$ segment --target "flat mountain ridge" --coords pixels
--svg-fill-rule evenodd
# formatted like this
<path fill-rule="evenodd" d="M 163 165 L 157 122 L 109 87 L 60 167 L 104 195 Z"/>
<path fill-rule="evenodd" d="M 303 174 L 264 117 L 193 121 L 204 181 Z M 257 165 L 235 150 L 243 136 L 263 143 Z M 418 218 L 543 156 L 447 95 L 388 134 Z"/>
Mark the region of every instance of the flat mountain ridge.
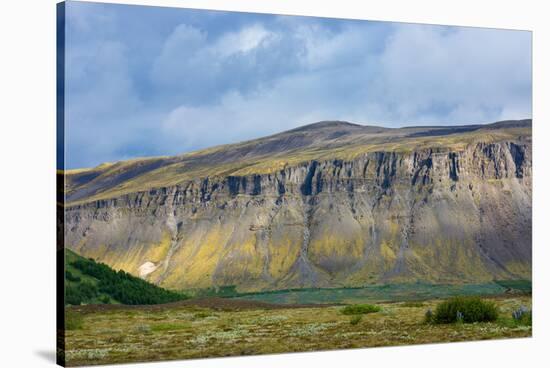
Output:
<path fill-rule="evenodd" d="M 239 291 L 272 290 L 289 288 L 359 286 L 366 284 L 421 281 L 435 283 L 477 283 L 495 280 L 531 279 L 532 121 L 527 119 L 479 125 L 384 128 L 337 121 L 323 121 L 255 140 L 219 146 L 176 156 L 136 159 L 65 172 L 64 234 L 65 246 L 78 253 L 123 270 L 166 288 L 183 289 L 235 285 Z"/>
<path fill-rule="evenodd" d="M 65 171 L 66 179 L 65 193 L 67 203 L 101 199 L 152 188 L 173 185 L 180 181 L 215 175 L 239 175 L 243 174 L 273 172 L 287 164 L 294 164 L 318 158 L 347 158 L 374 150 L 408 150 L 423 146 L 438 148 L 470 140 L 491 141 L 519 136 L 523 133 L 530 136 L 531 119 L 505 121 L 484 125 L 442 126 L 422 126 L 399 128 L 388 128 L 360 125 L 342 121 L 322 121 L 266 137 L 234 144 L 229 144 L 171 157 L 157 157 L 131 160 L 108 164 L 102 164 L 95 168 L 71 170 Z M 446 142 L 440 142 L 436 139 L 442 136 L 449 136 Z M 130 182 L 141 177 L 142 181 Z M 499 132 L 503 137 L 493 134 Z"/>

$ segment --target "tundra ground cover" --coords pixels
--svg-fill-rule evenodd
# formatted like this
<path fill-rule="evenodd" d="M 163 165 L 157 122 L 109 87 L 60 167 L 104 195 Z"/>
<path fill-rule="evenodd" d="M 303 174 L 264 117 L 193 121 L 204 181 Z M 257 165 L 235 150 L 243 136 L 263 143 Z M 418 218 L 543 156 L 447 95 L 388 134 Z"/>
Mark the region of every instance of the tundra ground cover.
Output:
<path fill-rule="evenodd" d="M 415 305 L 406 302 L 380 303 L 381 311 L 364 315 L 357 323 L 350 323 L 350 316 L 341 313 L 342 306 L 327 306 L 280 309 L 266 309 L 245 305 L 223 310 L 186 305 L 155 309 L 134 307 L 126 309 L 90 309 L 69 307 L 69 312 L 80 315 L 80 327 L 66 332 L 66 359 L 68 365 L 84 365 L 195 358 L 307 351 L 445 342 L 525 337 L 531 336 L 531 325 L 514 323 L 512 314 L 523 306 L 531 309 L 531 297 L 526 295 L 513 295 L 491 298 L 499 310 L 499 318 L 496 322 L 434 325 L 423 322 L 426 310 L 435 310 L 442 300 L 429 300 Z"/>

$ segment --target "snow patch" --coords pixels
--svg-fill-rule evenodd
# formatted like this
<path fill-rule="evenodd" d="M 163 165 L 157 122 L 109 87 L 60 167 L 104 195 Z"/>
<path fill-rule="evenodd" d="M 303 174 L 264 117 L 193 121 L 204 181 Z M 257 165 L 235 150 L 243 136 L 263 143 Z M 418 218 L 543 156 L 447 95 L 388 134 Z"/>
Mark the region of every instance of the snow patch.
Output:
<path fill-rule="evenodd" d="M 144 278 L 151 273 L 155 271 L 155 270 L 159 267 L 152 262 L 148 261 L 147 261 L 140 266 L 138 270 L 139 272 L 139 277 Z"/>

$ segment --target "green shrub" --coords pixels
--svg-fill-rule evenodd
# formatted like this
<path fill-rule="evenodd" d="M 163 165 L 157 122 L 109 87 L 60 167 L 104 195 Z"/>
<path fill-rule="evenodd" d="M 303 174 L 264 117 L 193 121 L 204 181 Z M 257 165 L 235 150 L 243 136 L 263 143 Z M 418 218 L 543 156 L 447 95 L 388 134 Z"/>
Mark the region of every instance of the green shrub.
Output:
<path fill-rule="evenodd" d="M 82 304 L 83 300 L 83 297 L 76 287 L 68 286 L 66 287 L 65 304 L 68 305 L 78 305 Z"/>
<path fill-rule="evenodd" d="M 362 315 L 354 315 L 350 320 L 350 324 L 353 325 L 357 325 L 362 319 Z"/>
<path fill-rule="evenodd" d="M 378 306 L 369 304 L 356 304 L 354 305 L 349 305 L 343 308 L 341 312 L 345 315 L 356 315 L 372 313 L 378 312 L 382 309 Z"/>
<path fill-rule="evenodd" d="M 401 304 L 401 307 L 413 308 L 417 308 L 425 306 L 423 302 L 406 302 Z"/>
<path fill-rule="evenodd" d="M 109 296 L 105 295 L 100 298 L 101 303 L 106 304 L 110 304 L 110 300 Z"/>
<path fill-rule="evenodd" d="M 76 287 L 66 287 L 66 304 L 74 304 L 89 303 L 100 293 L 109 295 L 111 299 L 115 300 L 123 304 L 135 305 L 146 304 L 156 304 L 167 303 L 187 299 L 185 295 L 164 289 L 132 275 L 121 270 L 115 271 L 105 264 L 96 262 L 92 259 L 79 258 L 69 264 L 85 275 L 90 276 L 98 280 L 97 285 L 98 286 L 83 282 Z"/>
<path fill-rule="evenodd" d="M 212 313 L 208 311 L 199 311 L 199 312 L 194 314 L 194 318 L 197 319 L 201 319 L 209 317 L 213 314 Z"/>
<path fill-rule="evenodd" d="M 68 330 L 73 330 L 82 329 L 83 325 L 83 317 L 79 314 L 71 312 L 66 312 L 65 319 L 65 329 Z"/>
<path fill-rule="evenodd" d="M 239 292 L 236 289 L 236 285 L 225 285 L 227 286 L 209 287 L 210 288 L 195 289 L 193 292 L 195 297 L 231 297 L 238 296 Z"/>
<path fill-rule="evenodd" d="M 458 322 L 462 323 L 487 322 L 496 321 L 498 317 L 498 310 L 494 303 L 484 301 L 478 297 L 455 297 L 439 304 L 433 314 L 432 322 L 438 324 L 453 323 Z"/>
<path fill-rule="evenodd" d="M 88 301 L 94 298 L 98 295 L 98 290 L 96 286 L 88 282 L 82 282 L 76 285 L 67 285 L 65 289 L 65 303 L 73 305 L 79 305 Z"/>
<path fill-rule="evenodd" d="M 66 270 L 65 272 L 65 276 L 66 280 L 73 282 L 79 282 L 81 281 L 80 277 L 77 276 L 72 274 L 69 270 Z"/>

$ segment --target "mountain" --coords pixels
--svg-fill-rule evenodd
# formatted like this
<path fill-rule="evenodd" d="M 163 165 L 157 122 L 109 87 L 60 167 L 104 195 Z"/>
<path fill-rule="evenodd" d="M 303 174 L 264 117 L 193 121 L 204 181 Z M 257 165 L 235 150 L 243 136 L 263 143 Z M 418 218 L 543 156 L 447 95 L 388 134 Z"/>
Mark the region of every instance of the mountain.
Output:
<path fill-rule="evenodd" d="M 516 120 L 484 125 L 413 127 L 394 129 L 353 124 L 339 121 L 324 121 L 255 140 L 220 146 L 172 157 L 155 157 L 105 164 L 89 169 L 65 171 L 64 233 L 65 247 L 168 288 L 180 289 L 235 285 L 242 291 L 308 287 L 358 286 L 368 283 L 422 281 L 435 282 L 482 282 L 497 279 L 531 279 L 531 241 L 532 155 L 531 120 Z"/>

